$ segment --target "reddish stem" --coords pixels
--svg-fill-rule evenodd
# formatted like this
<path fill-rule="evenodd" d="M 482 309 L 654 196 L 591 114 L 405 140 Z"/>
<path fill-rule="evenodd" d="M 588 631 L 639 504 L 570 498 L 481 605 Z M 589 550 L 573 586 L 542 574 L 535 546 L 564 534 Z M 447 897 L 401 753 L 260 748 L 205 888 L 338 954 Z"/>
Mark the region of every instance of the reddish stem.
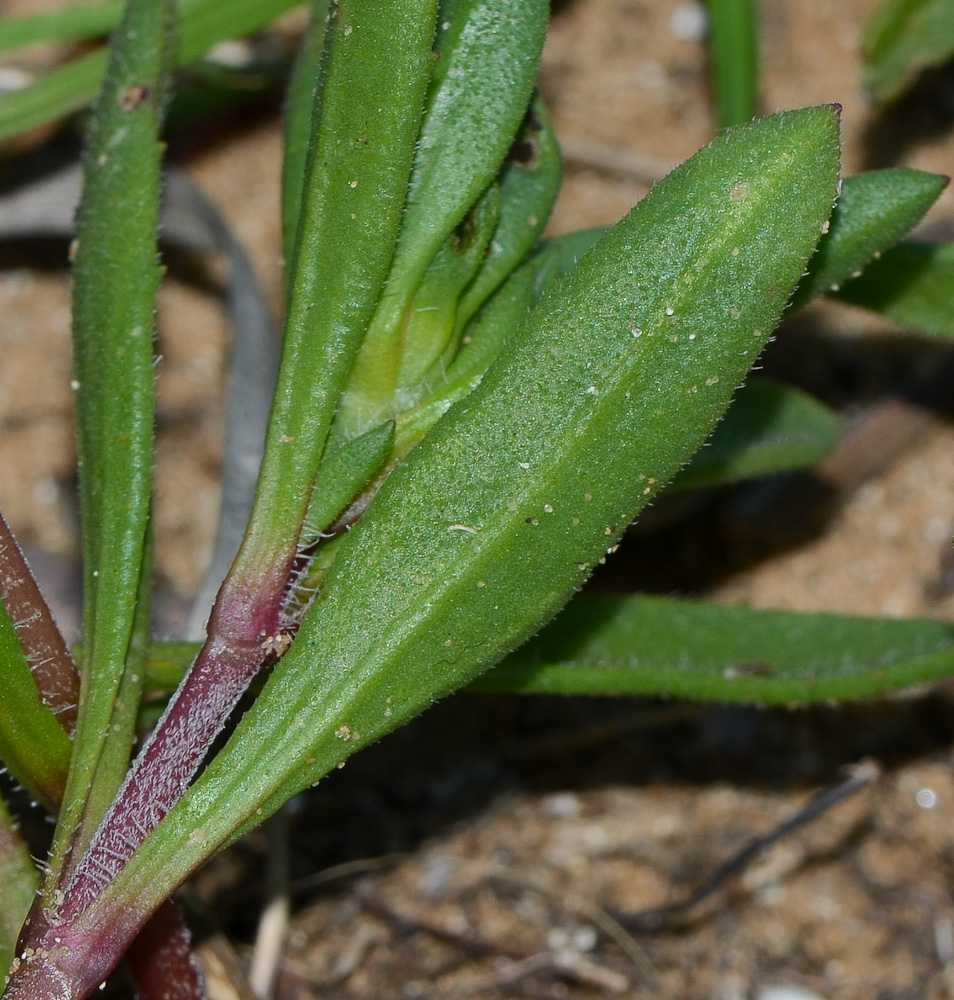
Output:
<path fill-rule="evenodd" d="M 133 764 L 122 787 L 82 858 L 76 863 L 66 884 L 36 900 L 16 950 L 27 959 L 15 961 L 6 996 L 28 1000 L 47 995 L 65 1000 L 88 996 L 113 970 L 149 918 L 149 910 L 128 905 L 118 912 L 87 914 L 87 908 L 106 889 L 140 845 L 179 800 L 252 679 L 273 657 L 274 641 L 280 625 L 281 602 L 289 569 L 284 563 L 241 587 L 226 581 L 210 622 L 209 636 L 198 657 Z"/>
<path fill-rule="evenodd" d="M 239 700 L 257 674 L 273 657 L 275 638 L 280 630 L 280 602 L 289 569 L 282 564 L 265 578 L 243 586 L 229 586 L 229 594 L 223 594 L 210 622 L 209 636 L 192 667 L 133 764 L 122 787 L 66 886 L 57 919 L 69 922 L 90 905 L 119 872 L 139 846 L 181 798 Z"/>
<path fill-rule="evenodd" d="M 190 946 L 190 935 L 179 906 L 170 898 L 156 912 L 143 928 L 131 946 L 126 957 L 139 1000 L 205 1000 L 204 985 Z"/>
<path fill-rule="evenodd" d="M 75 663 L 18 545 L 7 523 L 0 513 L 0 598 L 14 626 L 42 700 L 69 734 L 75 727 L 80 682 Z"/>

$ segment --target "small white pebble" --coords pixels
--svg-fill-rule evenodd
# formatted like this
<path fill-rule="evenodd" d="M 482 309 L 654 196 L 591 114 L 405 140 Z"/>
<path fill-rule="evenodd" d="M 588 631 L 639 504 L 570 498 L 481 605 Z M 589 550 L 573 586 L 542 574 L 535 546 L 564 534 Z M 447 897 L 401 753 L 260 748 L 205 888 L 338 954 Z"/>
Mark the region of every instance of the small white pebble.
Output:
<path fill-rule="evenodd" d="M 241 40 L 229 40 L 217 44 L 206 53 L 205 60 L 226 68 L 238 70 L 249 68 L 253 63 L 255 58 L 254 48 L 250 42 Z"/>
<path fill-rule="evenodd" d="M 557 792 L 546 796 L 541 802 L 543 812 L 549 817 L 556 819 L 567 819 L 577 817 L 582 811 L 582 802 L 577 794 L 570 792 Z"/>
<path fill-rule="evenodd" d="M 818 994 L 800 986 L 789 984 L 775 984 L 761 988 L 756 995 L 756 1000 L 826 1000 Z"/>
<path fill-rule="evenodd" d="M 669 24 L 671 33 L 677 38 L 684 41 L 697 42 L 702 40 L 707 36 L 709 28 L 707 12 L 703 4 L 692 0 L 687 0 L 677 5 L 671 16 Z"/>
<path fill-rule="evenodd" d="M 24 70 L 13 67 L 0 67 L 0 94 L 4 94 L 23 89 L 29 85 L 33 79 L 31 75 Z"/>
<path fill-rule="evenodd" d="M 922 787 L 916 792 L 915 801 L 920 808 L 926 810 L 932 810 L 938 805 L 938 795 L 934 790 L 928 787 Z"/>

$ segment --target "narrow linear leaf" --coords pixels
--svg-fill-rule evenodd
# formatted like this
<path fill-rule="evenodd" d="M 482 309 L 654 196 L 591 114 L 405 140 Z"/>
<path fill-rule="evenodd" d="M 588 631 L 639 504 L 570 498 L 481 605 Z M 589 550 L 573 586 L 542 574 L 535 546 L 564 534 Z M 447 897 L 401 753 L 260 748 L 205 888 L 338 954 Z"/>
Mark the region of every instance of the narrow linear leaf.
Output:
<path fill-rule="evenodd" d="M 40 699 L 67 732 L 73 733 L 79 696 L 79 677 L 75 663 L 49 608 L 5 519 L 0 513 L 0 600 L 15 628 L 18 641 L 29 665 Z M 0 698 L 0 715 L 7 709 Z"/>
<path fill-rule="evenodd" d="M 311 142 L 313 117 L 320 117 L 320 80 L 322 56 L 325 50 L 325 38 L 330 0 L 314 0 L 307 30 L 302 41 L 289 83 L 284 109 L 284 152 L 282 172 L 282 225 L 284 260 L 289 266 L 293 256 L 302 204 L 304 181 L 308 152 Z"/>
<path fill-rule="evenodd" d="M 314 121 L 297 246 L 292 260 L 282 362 L 252 523 L 233 575 L 236 579 L 247 572 L 258 581 L 264 558 L 288 559 L 293 553 L 311 487 L 343 385 L 386 278 L 396 242 L 432 60 L 430 49 L 436 6 L 434 0 L 417 0 L 412 9 L 408 4 L 363 2 L 336 9 L 328 30 L 327 79 L 320 91 L 320 115 Z M 405 96 L 400 102 L 392 100 L 396 91 Z"/>
<path fill-rule="evenodd" d="M 502 0 L 466 0 L 443 10 L 436 41 L 437 60 L 415 162 L 398 251 L 400 262 L 410 264 L 408 270 L 421 274 L 448 234 L 457 226 L 495 176 L 523 120 L 532 95 L 548 20 L 548 6 L 535 0 L 518 5 Z"/>
<path fill-rule="evenodd" d="M 107 52 L 98 50 L 75 59 L 61 67 L 51 71 L 36 81 L 21 89 L 7 93 L 0 100 L 0 142 L 80 110 L 92 100 L 103 78 L 107 64 Z"/>
<path fill-rule="evenodd" d="M 648 596 L 622 597 L 580 595 L 542 633 L 472 684 L 469 691 L 540 693 L 571 695 L 663 695 L 710 701 L 789 705 L 866 698 L 944 677 L 954 672 L 954 625 L 932 620 L 875 618 L 762 610 Z"/>
<path fill-rule="evenodd" d="M 465 0 L 443 8 L 435 45 L 438 54 L 390 276 L 339 405 L 334 433 L 343 441 L 396 414 L 392 405 L 403 349 L 406 312 L 426 270 L 441 247 L 493 181 L 522 122 L 532 95 L 548 20 L 549 5 L 541 0 L 514 4 L 509 0 Z"/>
<path fill-rule="evenodd" d="M 0 21 L 0 52 L 31 44 L 80 40 L 104 37 L 110 33 L 121 16 L 122 4 L 119 0 L 106 0 L 101 2 L 75 4 L 58 9 L 20 17 L 7 17 Z"/>
<path fill-rule="evenodd" d="M 710 56 L 712 63 L 718 126 L 724 128 L 750 120 L 757 113 L 758 87 L 758 32 L 756 0 L 708 0 L 710 31 Z"/>
<path fill-rule="evenodd" d="M 913 330 L 945 336 L 954 336 L 954 310 L 951 306 L 954 283 L 954 243 L 933 244 L 904 242 L 884 252 L 880 259 L 872 262 L 859 277 L 845 283 L 840 290 L 832 294 L 835 299 L 868 309 Z"/>
<path fill-rule="evenodd" d="M 669 488 L 673 490 L 697 489 L 812 466 L 825 458 L 838 442 L 840 423 L 835 413 L 808 394 L 794 388 L 766 379 L 756 379 L 742 388 L 704 448 L 695 454 L 690 462 L 676 477 Z"/>
<path fill-rule="evenodd" d="M 50 72 L 23 89 L 4 95 L 0 102 L 0 142 L 84 108 L 91 102 L 102 84 L 107 65 L 107 52 L 100 49 L 78 58 Z M 217 0 L 180 0 L 182 39 L 177 55 L 177 65 L 185 65 L 199 58 L 218 42 L 249 34 L 263 27 L 284 12 L 299 4 L 303 0 L 231 0 L 227 4 Z"/>
<path fill-rule="evenodd" d="M 179 15 L 181 26 L 181 45 L 178 55 L 179 65 L 187 64 L 201 57 L 213 46 L 223 40 L 246 36 L 266 26 L 287 11 L 302 4 L 303 0 L 213 0 L 179 0 Z"/>
<path fill-rule="evenodd" d="M 484 262 L 499 218 L 500 202 L 500 186 L 493 182 L 477 201 L 469 213 L 445 241 L 432 259 L 407 307 L 401 331 L 401 350 L 394 382 L 395 409 L 399 412 L 418 399 L 428 386 L 428 375 L 442 371 L 445 358 L 454 354 L 458 345 L 455 334 L 458 301 L 465 287 L 472 281 Z"/>
<path fill-rule="evenodd" d="M 538 94 L 534 99 L 498 179 L 500 190 L 500 210 L 497 225 L 487 257 L 481 269 L 461 299 L 458 309 L 458 324 L 462 329 L 478 310 L 528 254 L 542 232 L 555 201 L 562 174 L 562 166 L 559 150 L 545 106 Z"/>
<path fill-rule="evenodd" d="M 431 66 L 435 1 L 358 0 L 337 5 L 329 33 L 328 75 L 307 168 L 308 178 L 291 279 L 282 364 L 251 526 L 212 614 L 207 643 L 154 731 L 138 755 L 128 777 L 57 902 L 58 930 L 80 917 L 182 794 L 241 694 L 272 653 L 269 641 L 283 636 L 282 605 L 315 476 L 340 389 L 386 276 L 398 229 Z M 119 960 L 137 926 L 135 911 L 129 910 L 85 956 L 72 950 L 58 970 L 78 997 L 94 989 Z M 49 970 L 32 962 L 13 978 L 11 989 L 33 991 Z M 38 921 L 31 935 L 37 942 L 53 930 Z M 176 886 L 166 880 L 164 897 Z"/>
<path fill-rule="evenodd" d="M 146 692 L 152 694 L 170 694 L 181 682 L 188 668 L 201 649 L 201 643 L 182 641 L 151 643 L 147 667 Z"/>
<path fill-rule="evenodd" d="M 758 609 L 644 595 L 620 597 L 585 593 L 578 595 L 539 634 L 468 685 L 464 692 L 580 696 L 665 696 L 707 701 L 794 705 L 869 698 L 936 680 L 954 674 L 954 625 L 930 619 L 900 619 Z M 153 645 L 150 664 L 157 670 L 151 679 L 156 689 L 170 690 L 184 671 L 196 647 L 167 643 Z"/>
<path fill-rule="evenodd" d="M 791 306 L 796 309 L 822 294 L 834 290 L 845 281 L 856 276 L 879 255 L 891 247 L 920 220 L 946 187 L 949 178 L 912 169 L 891 169 L 869 172 L 844 179 L 829 227 L 809 265 L 808 273 L 794 294 Z"/>
<path fill-rule="evenodd" d="M 293 644 L 220 754 L 96 900 L 42 940 L 61 971 L 93 988 L 104 966 L 98 955 L 118 909 L 134 923 L 143 920 L 168 891 L 167 878 L 181 880 L 215 850 L 255 824 L 355 751 L 486 669 L 530 635 L 566 601 L 628 522 L 703 441 L 771 332 L 812 250 L 834 199 L 838 156 L 837 112 L 827 107 L 784 114 L 728 131 L 667 178 L 542 301 L 475 391 L 446 415 L 387 480 L 335 561 L 321 600 L 312 605 Z"/>
<path fill-rule="evenodd" d="M 570 273 L 581 259 L 590 251 L 609 230 L 604 227 L 573 232 L 544 241 L 533 257 L 536 274 L 533 300 L 535 304 L 555 282 Z"/>
<path fill-rule="evenodd" d="M 954 8 L 948 0 L 883 0 L 868 23 L 862 38 L 864 62 L 864 85 L 882 102 L 889 102 L 897 98 L 922 70 L 942 64 L 954 57 Z"/>
<path fill-rule="evenodd" d="M 4 901 L 0 909 L 0 977 L 5 977 L 13 961 L 19 932 L 33 902 L 39 882 L 38 873 L 28 850 L 1 796 L 0 799 L 0 900 Z"/>
<path fill-rule="evenodd" d="M 115 764 L 99 771 L 105 760 L 128 759 L 132 732 L 128 723 L 112 738 L 112 722 L 121 690 L 126 700 L 124 707 L 134 719 L 137 701 L 135 671 L 126 671 L 137 615 L 148 615 L 148 603 L 142 607 L 142 580 L 151 494 L 153 423 L 153 316 L 160 275 L 156 247 L 161 147 L 157 135 L 172 58 L 172 5 L 132 0 L 115 35 L 107 80 L 91 120 L 86 153 L 85 188 L 78 216 L 74 263 L 74 370 L 77 387 L 77 422 L 84 565 L 84 635 L 81 696 L 73 759 L 55 839 L 51 875 L 43 891 L 53 892 L 67 855 L 91 835 L 116 790 Z"/>
<path fill-rule="evenodd" d="M 13 776 L 48 810 L 53 811 L 62 794 L 69 765 L 72 747 L 66 731 L 42 700 L 27 659 L 17 638 L 15 626 L 4 606 L 0 603 L 0 686 L 3 692 L 3 705 L 0 714 L 0 759 Z"/>
<path fill-rule="evenodd" d="M 391 451 L 394 440 L 394 424 L 390 422 L 369 431 L 335 451 L 322 462 L 306 517 L 304 539 L 316 540 L 321 533 L 327 530 L 383 466 Z"/>
<path fill-rule="evenodd" d="M 259 281 L 245 249 L 225 223 L 214 204 L 197 188 L 184 172 L 168 166 L 164 170 L 160 226 L 163 246 L 179 246 L 198 253 L 221 252 L 230 267 L 224 302 L 232 338 L 227 357 L 226 426 L 221 474 L 222 497 L 213 553 L 183 636 L 196 639 L 204 636 L 208 611 L 239 547 L 250 515 L 280 353 L 280 339 Z M 45 237 L 67 241 L 73 236 L 75 215 L 82 187 L 82 169 L 78 163 L 0 194 L 0 238 Z M 27 578 L 28 572 L 7 572 L 7 579 Z M 79 697 L 70 696 L 74 708 Z"/>

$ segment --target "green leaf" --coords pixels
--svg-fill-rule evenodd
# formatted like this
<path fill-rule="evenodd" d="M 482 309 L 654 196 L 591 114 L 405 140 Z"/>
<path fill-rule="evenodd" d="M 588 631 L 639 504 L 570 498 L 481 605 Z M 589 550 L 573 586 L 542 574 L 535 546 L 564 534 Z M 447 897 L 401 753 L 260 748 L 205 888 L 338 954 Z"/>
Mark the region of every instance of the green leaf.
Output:
<path fill-rule="evenodd" d="M 689 464 L 677 475 L 670 488 L 685 490 L 717 485 L 814 465 L 826 457 L 836 444 L 839 436 L 839 419 L 830 409 L 800 390 L 766 379 L 757 379 L 742 388 L 704 448 L 695 454 Z"/>
<path fill-rule="evenodd" d="M 29 663 L 16 636 L 16 630 L 4 606 L 0 602 L 0 688 L 3 692 L 2 707 L 0 711 L 0 760 L 19 783 L 50 812 L 54 812 L 64 787 L 72 749 L 69 737 L 48 707 L 44 704 L 31 672 Z"/>
<path fill-rule="evenodd" d="M 398 414 L 392 459 L 400 459 L 419 441 L 451 406 L 473 391 L 509 339 L 516 333 L 530 309 L 535 272 L 532 264 L 516 270 L 465 329 L 463 347 L 445 372 L 435 372 L 427 379 L 433 389 L 416 405 Z"/>
<path fill-rule="evenodd" d="M 793 296 L 792 308 L 798 308 L 816 297 L 832 290 L 848 279 L 858 275 L 873 259 L 892 246 L 921 219 L 947 185 L 948 177 L 910 169 L 891 169 L 870 172 L 844 179 L 827 231 L 809 265 L 808 272 Z"/>
<path fill-rule="evenodd" d="M 949 0 L 885 0 L 871 18 L 863 34 L 862 45 L 864 60 L 864 85 L 883 103 L 897 98 L 922 70 L 942 64 L 954 57 L 954 7 Z"/>
<path fill-rule="evenodd" d="M 107 64 L 107 53 L 101 49 L 80 57 L 50 72 L 22 89 L 5 94 L 0 102 L 0 141 L 12 138 L 21 133 L 77 111 L 86 106 L 96 93 L 97 86 L 101 83 Z"/>
<path fill-rule="evenodd" d="M 548 18 L 548 3 L 538 0 L 513 5 L 512 0 L 460 0 L 449 14 L 446 8 L 437 35 L 437 60 L 390 276 L 352 372 L 336 416 L 335 435 L 344 440 L 396 414 L 393 401 L 403 351 L 405 319 L 412 298 L 435 255 L 493 181 L 524 118 L 535 81 Z"/>
<path fill-rule="evenodd" d="M 322 533 L 328 530 L 368 483 L 372 481 L 390 454 L 394 438 L 394 423 L 388 422 L 367 432 L 338 449 L 322 461 L 307 513 L 301 547 L 307 547 L 315 542 Z"/>
<path fill-rule="evenodd" d="M 80 495 L 83 535 L 84 635 L 81 696 L 72 763 L 55 840 L 53 870 L 64 863 L 68 850 L 90 838 L 114 794 L 128 762 L 142 672 L 131 659 L 136 633 L 148 628 L 146 539 L 150 513 L 154 402 L 153 314 L 160 275 L 156 249 L 161 151 L 158 133 L 172 59 L 173 5 L 131 0 L 113 40 L 109 72 L 91 119 L 85 161 L 85 187 L 78 215 L 74 259 L 74 300 L 73 323 Z"/>
<path fill-rule="evenodd" d="M 146 916 L 138 901 L 110 913 L 106 934 L 87 936 L 88 916 L 95 918 L 128 860 L 180 797 L 245 689 L 272 653 L 285 651 L 264 641 L 285 639 L 283 612 L 288 583 L 298 568 L 297 545 L 340 388 L 387 274 L 408 182 L 432 60 L 430 47 L 436 6 L 435 0 L 353 0 L 336 4 L 327 31 L 327 70 L 306 167 L 305 193 L 291 273 L 281 368 L 250 528 L 216 601 L 204 646 L 159 724 L 145 743 L 91 843 L 80 843 L 71 877 L 56 884 L 58 921 L 37 922 L 28 935 L 34 955 L 43 950 L 44 962 L 25 962 L 12 981 L 15 990 L 41 994 L 49 988 L 85 997 L 113 969 Z M 153 891 L 167 897 L 176 885 L 163 874 L 154 879 Z"/>
<path fill-rule="evenodd" d="M 206 642 L 159 724 L 143 745 L 105 820 L 78 861 L 72 879 L 60 883 L 62 919 L 55 930 L 39 926 L 30 933 L 35 951 L 46 938 L 61 956 L 75 947 L 85 958 L 73 963 L 69 989 L 80 995 L 93 988 L 114 966 L 137 927 L 137 906 L 114 915 L 107 946 L 89 949 L 57 931 L 82 924 L 82 915 L 184 792 L 242 693 L 272 654 L 284 651 L 288 585 L 300 568 L 297 546 L 339 390 L 386 276 L 400 219 L 432 58 L 430 47 L 436 3 L 422 0 L 412 7 L 406 0 L 351 0 L 335 5 L 328 31 L 327 73 L 306 170 L 305 197 L 291 273 L 282 360 L 250 528 L 213 608 Z M 20 977 L 38 991 L 45 972 L 34 963 Z M 165 895 L 175 887 L 165 879 Z"/>
<path fill-rule="evenodd" d="M 486 669 L 539 628 L 567 600 L 637 512 L 701 443 L 727 405 L 732 391 L 764 345 L 809 257 L 835 196 L 838 154 L 837 113 L 826 107 L 787 113 L 728 131 L 667 178 L 543 299 L 474 392 L 444 417 L 387 480 L 361 521 L 347 537 L 321 597 L 306 614 L 298 637 L 225 747 L 70 933 L 76 942 L 107 919 L 110 906 L 144 913 L 157 904 L 170 880 L 179 881 L 224 843 L 235 838 L 354 752 Z"/>
<path fill-rule="evenodd" d="M 387 277 L 397 236 L 433 59 L 430 47 L 437 0 L 418 0 L 414 3 L 364 1 L 334 6 L 326 31 L 326 77 L 317 97 L 295 253 L 290 264 L 288 311 L 283 336 L 283 355 L 251 524 L 227 584 L 237 595 L 247 584 L 263 592 L 263 577 L 268 573 L 271 587 L 283 588 L 307 507 L 312 486 L 342 388 Z M 241 606 L 246 599 L 244 591 L 236 598 Z"/>
<path fill-rule="evenodd" d="M 533 301 L 537 302 L 551 285 L 571 272 L 577 264 L 599 241 L 608 232 L 608 228 L 594 228 L 573 232 L 544 241 L 534 255 L 533 260 L 536 272 Z"/>
<path fill-rule="evenodd" d="M 717 119 L 720 129 L 750 120 L 757 113 L 758 85 L 758 26 L 755 0 L 708 0 L 710 31 L 710 48 L 717 112 Z"/>
<path fill-rule="evenodd" d="M 762 610 L 649 596 L 579 596 L 542 633 L 472 684 L 470 691 L 578 695 L 660 695 L 729 702 L 794 705 L 841 699 L 865 698 L 936 679 L 954 673 L 954 625 L 924 619 L 891 619 Z"/>
<path fill-rule="evenodd" d="M 0 103 L 0 142 L 32 128 L 48 123 L 83 108 L 94 98 L 106 72 L 107 52 L 101 49 L 80 57 L 52 71 L 23 89 L 4 95 Z M 302 1 L 298 0 L 182 0 L 179 6 L 182 37 L 177 56 L 177 65 L 186 65 L 199 57 L 220 41 L 253 33 Z"/>
<path fill-rule="evenodd" d="M 123 4 L 117 0 L 106 0 L 102 2 L 74 4 L 63 8 L 20 17 L 8 17 L 0 20 L 0 52 L 31 44 L 66 41 L 77 41 L 107 36 L 112 31 L 121 16 Z"/>
<path fill-rule="evenodd" d="M 525 258 L 543 231 L 559 190 L 562 168 L 559 150 L 546 109 L 540 97 L 536 96 L 510 151 L 508 158 L 498 177 L 500 192 L 500 212 L 489 251 L 480 271 L 462 297 L 458 307 L 458 328 L 462 329 L 490 296 Z"/>
<path fill-rule="evenodd" d="M 900 619 L 756 609 L 647 595 L 614 596 L 582 593 L 537 635 L 465 688 L 469 693 L 683 697 L 696 700 L 793 705 L 866 698 L 936 680 L 954 673 L 954 624 L 928 619 Z M 195 651 L 195 644 L 160 643 L 151 647 L 151 684 L 166 692 L 176 685 Z"/>
<path fill-rule="evenodd" d="M 458 301 L 464 289 L 474 278 L 485 259 L 498 221 L 500 205 L 500 189 L 492 183 L 437 252 L 424 274 L 407 309 L 402 329 L 401 353 L 394 387 L 395 409 L 401 410 L 417 400 L 426 391 L 434 372 L 438 377 L 445 366 L 445 358 L 453 355 L 458 345 L 455 336 Z"/>
<path fill-rule="evenodd" d="M 300 214 L 308 152 L 311 141 L 313 117 L 320 117 L 320 75 L 330 0 L 317 0 L 313 4 L 308 27 L 302 41 L 289 83 L 284 112 L 284 152 L 282 174 L 282 225 L 284 258 L 286 266 L 290 265 L 294 252 Z"/>
<path fill-rule="evenodd" d="M 443 10 L 436 41 L 437 61 L 420 136 L 401 235 L 395 272 L 403 278 L 406 269 L 420 276 L 447 236 L 459 224 L 496 175 L 524 119 L 535 82 L 548 19 L 548 5 L 537 0 L 515 5 L 507 0 L 463 0 Z"/>
<path fill-rule="evenodd" d="M 872 262 L 859 277 L 844 284 L 833 297 L 841 301 L 866 308 L 910 329 L 945 336 L 954 336 L 954 306 L 951 299 L 954 286 L 954 243 L 933 244 L 905 242 L 885 251 L 878 260 Z"/>
<path fill-rule="evenodd" d="M 7 809 L 2 797 L 0 797 L 0 899 L 4 902 L 0 910 L 0 979 L 7 975 L 14 957 L 19 932 L 33 902 L 39 881 L 38 875 L 28 849 Z"/>
<path fill-rule="evenodd" d="M 248 35 L 266 26 L 290 9 L 301 5 L 301 0 L 208 0 L 179 0 L 179 15 L 182 36 L 177 65 L 185 65 L 199 58 L 220 41 Z"/>

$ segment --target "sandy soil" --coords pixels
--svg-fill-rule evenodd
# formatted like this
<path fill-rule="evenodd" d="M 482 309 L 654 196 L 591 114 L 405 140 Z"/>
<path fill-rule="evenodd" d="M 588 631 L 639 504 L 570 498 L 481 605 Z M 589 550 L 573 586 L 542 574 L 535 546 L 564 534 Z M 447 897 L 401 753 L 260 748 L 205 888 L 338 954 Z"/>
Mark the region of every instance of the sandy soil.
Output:
<path fill-rule="evenodd" d="M 275 989 L 279 998 L 678 998 L 682 1000 L 785 1000 L 771 989 L 786 984 L 826 999 L 954 998 L 954 720 L 951 689 L 943 686 L 882 703 L 794 712 L 517 698 L 453 699 L 355 760 L 295 806 L 271 832 L 271 851 L 290 844 L 291 926 Z M 677 532 L 635 531 L 604 580 L 763 606 L 950 617 L 954 610 L 950 541 L 954 528 L 954 433 L 944 407 L 912 400 L 886 415 L 898 432 L 827 469 L 839 484 L 838 503 L 821 511 L 761 484 L 718 495 Z M 540 83 L 567 153 L 566 183 L 550 227 L 553 233 L 613 222 L 665 171 L 713 136 L 704 43 L 692 32 L 694 5 L 667 0 L 570 0 L 557 4 Z M 70 629 L 76 630 L 76 556 L 67 281 L 47 253 L 19 247 L 0 252 L 0 506 L 22 540 Z M 208 559 L 217 505 L 224 323 L 216 297 L 205 288 L 173 278 L 161 295 L 157 512 L 160 631 L 173 635 Z M 831 101 L 844 105 L 844 172 L 897 164 L 950 173 L 954 167 L 954 101 L 950 73 L 931 76 L 912 102 L 892 114 L 877 112 L 859 88 L 858 37 L 875 0 L 764 1 L 761 8 L 765 111 Z M 948 360 L 947 348 L 890 329 L 846 308 L 822 307 L 781 332 L 764 363 L 842 407 L 850 427 Z M 252 254 L 276 311 L 280 304 L 278 205 L 279 130 L 268 106 L 173 141 L 173 156 L 210 193 Z M 648 930 L 637 914 L 692 893 L 729 858 L 867 758 L 883 767 L 881 779 L 761 856 L 711 896 L 660 930 Z M 260 910 L 267 835 L 261 831 L 201 875 L 193 899 L 227 931 L 230 953 L 247 962 Z M 932 225 L 952 224 L 954 193 L 948 189 L 930 216 Z M 219 937 L 206 940 L 207 962 L 222 954 Z"/>

